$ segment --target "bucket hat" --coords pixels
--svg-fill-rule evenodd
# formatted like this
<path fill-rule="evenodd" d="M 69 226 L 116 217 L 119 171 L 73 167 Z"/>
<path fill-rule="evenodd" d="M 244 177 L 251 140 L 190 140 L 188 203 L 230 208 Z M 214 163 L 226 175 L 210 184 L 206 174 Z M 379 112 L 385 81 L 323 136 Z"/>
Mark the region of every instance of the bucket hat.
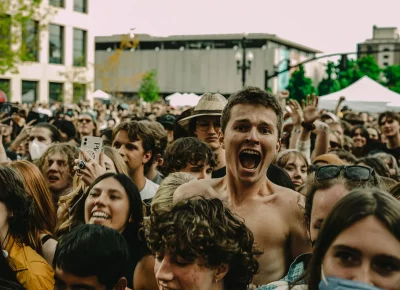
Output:
<path fill-rule="evenodd" d="M 191 119 L 202 116 L 221 116 L 223 110 L 227 103 L 226 98 L 220 94 L 216 93 L 214 94 L 208 93 L 204 93 L 201 97 L 198 103 L 194 108 L 191 115 L 183 119 L 179 120 L 179 124 L 186 129 L 187 129 Z"/>

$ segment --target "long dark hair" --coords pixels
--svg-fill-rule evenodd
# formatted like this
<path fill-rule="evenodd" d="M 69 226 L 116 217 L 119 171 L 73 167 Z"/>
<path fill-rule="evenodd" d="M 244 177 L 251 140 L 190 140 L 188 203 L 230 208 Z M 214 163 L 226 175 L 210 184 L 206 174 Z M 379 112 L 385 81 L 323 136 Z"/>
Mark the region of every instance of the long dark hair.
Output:
<path fill-rule="evenodd" d="M 150 253 L 145 240 L 141 228 L 143 223 L 144 211 L 143 203 L 138 189 L 134 183 L 127 175 L 110 172 L 108 172 L 96 179 L 90 186 L 86 192 L 84 198 L 78 204 L 76 209 L 77 211 L 77 219 L 84 223 L 84 206 L 86 198 L 94 186 L 103 180 L 109 178 L 113 178 L 119 182 L 125 190 L 129 199 L 129 212 L 128 219 L 130 218 L 131 222 L 127 222 L 123 231 L 122 235 L 128 243 L 130 254 L 129 276 L 125 277 L 128 279 L 128 287 L 132 288 L 132 273 L 134 272 L 137 262 L 141 260 L 141 258 Z"/>
<path fill-rule="evenodd" d="M 308 271 L 309 273 L 308 285 L 310 290 L 318 290 L 318 285 L 321 279 L 321 265 L 325 255 L 332 243 L 342 232 L 350 227 L 357 222 L 369 216 L 374 216 L 391 232 L 396 239 L 400 241 L 400 204 L 392 195 L 375 188 L 373 189 L 358 189 L 354 190 L 340 200 L 332 210 L 324 222 L 316 242 Z"/>

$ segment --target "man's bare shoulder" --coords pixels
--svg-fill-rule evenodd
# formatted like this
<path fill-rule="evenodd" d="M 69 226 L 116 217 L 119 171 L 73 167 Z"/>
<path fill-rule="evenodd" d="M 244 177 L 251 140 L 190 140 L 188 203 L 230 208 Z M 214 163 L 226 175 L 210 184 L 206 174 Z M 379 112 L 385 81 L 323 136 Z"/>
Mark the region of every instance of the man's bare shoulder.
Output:
<path fill-rule="evenodd" d="M 304 196 L 297 192 L 288 188 L 287 188 L 271 183 L 273 194 L 277 195 L 276 196 L 277 201 L 288 207 L 292 208 L 293 206 L 298 209 L 300 208 L 304 208 L 305 203 L 305 199 Z"/>
<path fill-rule="evenodd" d="M 196 196 L 203 196 L 207 198 L 212 198 L 218 196 L 216 189 L 222 181 L 222 178 L 218 179 L 196 180 L 184 184 L 180 186 L 176 190 L 173 195 L 173 203 L 175 204 L 180 201 L 186 199 Z"/>

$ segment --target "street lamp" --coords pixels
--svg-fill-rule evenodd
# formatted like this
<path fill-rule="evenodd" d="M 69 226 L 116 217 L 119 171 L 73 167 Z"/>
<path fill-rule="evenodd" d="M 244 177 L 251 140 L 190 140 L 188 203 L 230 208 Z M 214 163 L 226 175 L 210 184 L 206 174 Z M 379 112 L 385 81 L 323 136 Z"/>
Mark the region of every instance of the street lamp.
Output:
<path fill-rule="evenodd" d="M 235 55 L 235 59 L 237 64 L 237 72 L 241 71 L 242 75 L 242 86 L 244 87 L 246 83 L 246 74 L 247 70 L 251 71 L 251 65 L 254 58 L 254 54 L 250 51 L 249 50 L 246 54 L 246 37 L 243 37 L 242 41 L 241 39 L 241 43 L 242 51 L 238 51 Z"/>

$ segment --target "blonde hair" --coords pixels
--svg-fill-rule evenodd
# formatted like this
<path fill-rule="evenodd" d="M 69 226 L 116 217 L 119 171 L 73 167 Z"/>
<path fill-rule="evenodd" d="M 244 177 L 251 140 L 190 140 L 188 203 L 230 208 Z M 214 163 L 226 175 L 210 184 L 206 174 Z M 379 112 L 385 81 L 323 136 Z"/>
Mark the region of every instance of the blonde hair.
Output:
<path fill-rule="evenodd" d="M 290 158 L 293 156 L 296 158 L 298 158 L 304 162 L 308 169 L 309 165 L 306 156 L 302 153 L 298 151 L 293 149 L 289 149 L 278 153 L 275 157 L 272 163 L 283 169 L 286 165 Z"/>
<path fill-rule="evenodd" d="M 176 172 L 170 174 L 164 179 L 160 185 L 158 190 L 153 198 L 151 205 L 151 212 L 162 210 L 167 211 L 171 209 L 173 205 L 173 195 L 177 188 L 181 185 L 197 179 L 192 175 L 185 172 Z"/>
<path fill-rule="evenodd" d="M 88 187 L 82 180 L 80 176 L 75 175 L 73 179 L 73 190 L 68 194 L 60 197 L 58 202 L 59 207 L 57 212 L 58 218 L 58 224 L 56 230 L 56 235 L 59 237 L 64 234 L 68 232 L 69 228 L 74 227 L 80 223 L 76 218 L 75 206 L 79 200 L 83 197 Z M 128 175 L 128 170 L 126 165 L 122 158 L 119 154 L 116 149 L 109 146 L 103 146 L 102 150 L 105 155 L 110 158 L 114 164 L 117 173 Z"/>

